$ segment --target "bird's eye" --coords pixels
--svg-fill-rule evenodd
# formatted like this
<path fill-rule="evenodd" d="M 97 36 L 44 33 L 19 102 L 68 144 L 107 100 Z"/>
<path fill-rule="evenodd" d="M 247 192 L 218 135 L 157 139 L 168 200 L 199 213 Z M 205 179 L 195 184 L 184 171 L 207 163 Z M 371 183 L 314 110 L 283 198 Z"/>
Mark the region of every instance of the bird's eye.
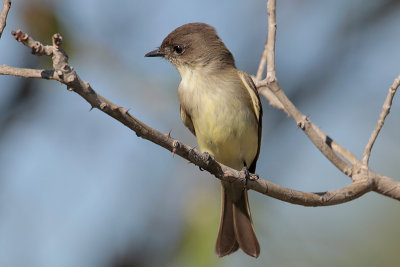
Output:
<path fill-rule="evenodd" d="M 174 50 L 177 54 L 181 54 L 183 51 L 183 50 L 182 46 L 178 45 L 175 45 L 177 46 L 174 46 L 173 50 L 174 48 Z"/>

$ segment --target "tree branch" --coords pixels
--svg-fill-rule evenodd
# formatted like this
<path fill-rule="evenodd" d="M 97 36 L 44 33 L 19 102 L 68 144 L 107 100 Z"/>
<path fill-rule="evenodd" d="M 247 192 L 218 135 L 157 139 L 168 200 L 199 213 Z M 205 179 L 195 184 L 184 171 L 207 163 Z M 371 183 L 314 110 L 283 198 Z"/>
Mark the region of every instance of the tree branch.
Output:
<path fill-rule="evenodd" d="M 341 189 L 318 193 L 300 192 L 277 185 L 262 179 L 261 178 L 255 181 L 246 181 L 244 172 L 235 170 L 217 162 L 207 153 L 201 153 L 197 150 L 192 148 L 173 138 L 156 130 L 145 124 L 133 116 L 125 109 L 114 104 L 93 90 L 90 85 L 82 80 L 68 63 L 68 57 L 62 49 L 62 38 L 58 33 L 53 36 L 53 46 L 45 46 L 30 37 L 21 31 L 12 32 L 16 40 L 20 41 L 26 46 L 32 49 L 32 52 L 37 55 L 47 55 L 52 57 L 54 70 L 38 70 L 17 68 L 6 66 L 0 66 L 0 74 L 31 78 L 39 78 L 56 80 L 66 85 L 69 90 L 77 93 L 83 97 L 92 107 L 100 110 L 119 121 L 134 131 L 139 136 L 159 145 L 180 156 L 188 160 L 198 166 L 208 171 L 219 179 L 243 186 L 247 183 L 247 188 L 290 203 L 308 206 L 321 206 L 334 205 L 350 201 L 372 190 L 373 184 L 369 181 L 362 181 L 358 183 L 349 185 Z"/>
<path fill-rule="evenodd" d="M 394 199 L 399 200 L 400 200 L 400 182 L 394 180 L 384 175 L 377 175 L 374 180 L 374 191 L 381 194 Z"/>
<path fill-rule="evenodd" d="M 35 69 L 19 68 L 4 65 L 0 66 L 0 71 L 2 75 L 7 75 L 19 77 L 30 78 L 41 78 L 46 79 L 57 80 L 61 81 L 56 76 L 54 70 L 45 70 Z"/>
<path fill-rule="evenodd" d="M 260 63 L 258 75 L 254 78 L 261 94 L 271 99 L 294 119 L 296 123 L 306 134 L 323 154 L 341 171 L 352 178 L 352 183 L 340 189 L 319 193 L 300 192 L 277 185 L 262 179 L 251 181 L 246 181 L 245 172 L 235 170 L 217 162 L 208 153 L 201 153 L 197 150 L 188 146 L 177 140 L 150 127 L 133 116 L 124 108 L 114 104 L 93 90 L 89 83 L 83 81 L 68 62 L 68 57 L 62 48 L 62 38 L 58 33 L 52 36 L 52 46 L 46 46 L 38 42 L 19 30 L 12 33 L 17 41 L 32 49 L 32 53 L 39 56 L 43 55 L 52 56 L 53 70 L 42 70 L 15 68 L 4 65 L 0 66 L 0 74 L 31 78 L 36 78 L 56 80 L 66 85 L 68 90 L 76 92 L 86 100 L 92 107 L 100 110 L 119 121 L 132 130 L 139 136 L 152 142 L 188 160 L 198 166 L 208 171 L 220 180 L 226 181 L 237 184 L 286 202 L 307 206 L 323 206 L 340 204 L 355 199 L 372 190 L 400 201 L 400 183 L 386 176 L 377 174 L 364 165 L 349 151 L 335 142 L 310 121 L 308 117 L 301 113 L 287 97 L 279 85 L 276 77 L 275 64 L 276 11 L 276 0 L 269 0 L 268 5 L 268 35 L 267 40 Z M 399 76 L 391 88 L 380 117 L 381 125 L 389 112 L 394 94 L 400 82 Z M 267 74 L 264 80 L 259 79 L 259 74 L 264 72 L 265 65 L 267 65 Z M 382 126 L 376 127 L 376 136 Z"/>
<path fill-rule="evenodd" d="M 400 74 L 394 81 L 392 85 L 389 89 L 389 90 L 388 94 L 384 103 L 377 123 L 375 128 L 372 133 L 368 142 L 365 148 L 362 160 L 362 164 L 366 166 L 368 165 L 369 160 L 372 148 L 381 129 L 382 129 L 385 120 L 390 111 L 392 104 L 393 99 L 398 88 L 400 84 Z"/>
<path fill-rule="evenodd" d="M 267 38 L 261 58 L 256 76 L 252 77 L 257 88 L 259 88 L 259 93 L 269 100 L 269 104 L 274 107 L 286 112 L 289 116 L 289 114 L 282 103 L 270 89 L 270 88 L 265 86 L 265 80 L 263 84 L 262 78 L 266 64 L 267 66 L 267 78 L 274 79 L 276 80 L 275 63 L 275 48 L 276 30 L 277 26 L 276 21 L 276 0 L 268 1 L 267 5 L 268 17 L 268 29 Z M 261 91 L 260 88 L 264 88 Z"/>
<path fill-rule="evenodd" d="M 11 0 L 4 0 L 2 10 L 0 14 L 0 39 L 1 37 L 3 32 L 5 27 L 6 27 L 6 21 L 8 13 L 11 7 Z"/>
<path fill-rule="evenodd" d="M 268 0 L 267 6 L 268 20 L 268 26 L 267 43 L 265 47 L 266 48 L 267 58 L 267 74 L 266 79 L 268 84 L 275 82 L 277 83 L 276 71 L 275 66 L 275 54 L 276 32 L 277 27 L 276 20 L 276 0 Z"/>
<path fill-rule="evenodd" d="M 276 0 L 268 0 L 267 8 L 268 10 L 268 28 L 267 41 L 262 56 L 256 77 L 253 77 L 255 83 L 259 90 L 259 93 L 274 103 L 272 105 L 283 110 L 294 119 L 297 125 L 301 128 L 314 144 L 324 155 L 329 160 L 341 171 L 352 179 L 353 184 L 362 181 L 369 181 L 368 184 L 373 184 L 372 190 L 395 199 L 400 200 L 400 182 L 394 180 L 388 177 L 376 174 L 371 170 L 367 166 L 372 147 L 377 137 L 386 117 L 390 111 L 393 98 L 400 83 L 400 76 L 397 77 L 390 89 L 377 124 L 365 149 L 364 156 L 362 162 L 350 151 L 340 145 L 327 135 L 318 127 L 310 121 L 309 117 L 302 114 L 288 98 L 279 85 L 276 75 L 275 66 L 275 54 L 276 32 Z M 262 74 L 265 64 L 267 65 L 267 73 L 266 78 L 262 80 Z"/>
<path fill-rule="evenodd" d="M 267 41 L 263 55 L 267 54 L 267 74 L 265 79 L 261 81 L 256 80 L 256 85 L 258 85 L 260 94 L 268 98 L 271 92 L 278 99 L 286 113 L 294 119 L 296 123 L 306 134 L 321 152 L 340 170 L 347 175 L 351 177 L 352 170 L 352 166 L 348 164 L 335 153 L 334 148 L 349 162 L 356 162 L 355 157 L 348 151 L 335 142 L 332 147 L 333 140 L 319 129 L 316 125 L 312 123 L 308 117 L 301 113 L 287 97 L 279 85 L 275 69 L 275 54 L 276 32 L 277 25 L 276 22 L 276 0 L 269 0 L 267 5 L 268 13 L 268 33 Z"/>

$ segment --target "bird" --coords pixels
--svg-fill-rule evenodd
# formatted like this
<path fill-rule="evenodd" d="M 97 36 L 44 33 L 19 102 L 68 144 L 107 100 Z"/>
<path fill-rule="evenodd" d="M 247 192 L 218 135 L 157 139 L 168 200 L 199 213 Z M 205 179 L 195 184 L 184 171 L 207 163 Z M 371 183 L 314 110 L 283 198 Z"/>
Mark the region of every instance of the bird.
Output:
<path fill-rule="evenodd" d="M 185 24 L 177 28 L 167 35 L 158 48 L 146 54 L 145 57 L 161 57 L 169 61 L 177 69 L 181 76 L 181 81 L 177 91 L 180 102 L 180 115 L 184 124 L 196 137 L 200 151 L 209 153 L 217 161 L 234 169 L 247 171 L 247 178 L 249 173 L 255 173 L 256 165 L 260 152 L 262 129 L 262 118 L 263 112 L 259 96 L 252 78 L 246 72 L 237 70 L 233 56 L 218 35 L 215 28 L 205 23 L 196 22 Z M 260 253 L 260 246 L 253 225 L 248 199 L 247 188 L 221 180 L 222 209 L 219 229 L 215 249 L 217 256 L 222 257 L 230 254 L 240 249 L 250 256 L 257 258 Z"/>

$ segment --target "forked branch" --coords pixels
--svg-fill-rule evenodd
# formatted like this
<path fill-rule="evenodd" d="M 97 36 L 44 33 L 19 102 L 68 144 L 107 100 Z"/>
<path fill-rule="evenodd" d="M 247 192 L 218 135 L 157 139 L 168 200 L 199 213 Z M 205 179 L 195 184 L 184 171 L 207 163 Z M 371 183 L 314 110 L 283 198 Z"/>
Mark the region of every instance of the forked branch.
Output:
<path fill-rule="evenodd" d="M 52 45 L 44 45 L 21 31 L 13 32 L 15 39 L 31 49 L 33 54 L 40 56 L 43 55 L 52 57 L 53 69 L 49 70 L 26 69 L 12 67 L 4 65 L 0 66 L 0 75 L 10 75 L 28 78 L 35 78 L 55 80 L 67 86 L 68 90 L 76 92 L 81 96 L 94 108 L 98 109 L 119 121 L 132 130 L 139 136 L 159 145 L 199 166 L 212 174 L 219 179 L 241 185 L 261 193 L 290 203 L 308 206 L 323 206 L 340 204 L 355 199 L 372 190 L 400 201 L 400 183 L 386 176 L 377 174 L 364 165 L 348 150 L 337 143 L 312 123 L 308 117 L 301 113 L 287 97 L 279 85 L 276 77 L 275 66 L 276 11 L 276 0 L 268 0 L 268 7 L 268 37 L 255 81 L 260 93 L 265 96 L 273 104 L 289 114 L 323 154 L 341 171 L 352 178 L 352 183 L 343 188 L 320 193 L 300 192 L 277 185 L 260 178 L 254 181 L 247 181 L 243 172 L 235 170 L 217 162 L 209 155 L 192 148 L 175 139 L 171 138 L 169 134 L 164 134 L 150 127 L 133 116 L 124 108 L 114 104 L 96 92 L 88 83 L 83 81 L 68 62 L 68 57 L 62 48 L 62 37 L 58 34 L 53 35 Z M 381 115 L 382 124 L 389 111 L 395 91 L 400 84 L 397 79 L 391 88 L 390 93 L 384 106 L 386 115 Z M 264 70 L 267 65 L 267 74 L 265 79 L 261 80 Z M 377 136 L 381 127 L 376 132 Z"/>
<path fill-rule="evenodd" d="M 278 83 L 275 68 L 275 54 L 276 32 L 277 25 L 276 22 L 276 0 L 268 0 L 267 9 L 268 7 L 268 30 L 267 39 L 259 66 L 259 70 L 255 79 L 255 83 L 258 87 L 260 93 L 272 102 L 278 101 L 280 103 L 273 106 L 281 105 L 286 113 L 294 119 L 297 125 L 301 128 L 314 144 L 325 156 L 329 160 L 341 171 L 352 179 L 353 184 L 360 181 L 370 181 L 373 186 L 373 190 L 381 194 L 400 200 L 400 182 L 394 180 L 388 177 L 381 175 L 377 175 L 367 167 L 372 147 L 384 123 L 385 119 L 389 113 L 395 93 L 400 84 L 400 76 L 397 77 L 390 88 L 377 124 L 366 147 L 362 161 L 356 158 L 352 152 L 343 147 L 326 134 L 309 119 L 309 117 L 302 114 L 288 98 Z M 260 70 L 264 69 L 265 61 L 267 66 L 267 74 L 265 79 L 261 80 Z"/>

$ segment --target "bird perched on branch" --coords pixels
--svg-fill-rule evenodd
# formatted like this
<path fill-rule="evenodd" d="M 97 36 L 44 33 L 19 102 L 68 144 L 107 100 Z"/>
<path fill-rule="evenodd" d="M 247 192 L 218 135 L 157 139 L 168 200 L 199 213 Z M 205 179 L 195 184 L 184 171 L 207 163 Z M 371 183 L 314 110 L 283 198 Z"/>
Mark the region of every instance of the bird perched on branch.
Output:
<path fill-rule="evenodd" d="M 256 88 L 250 76 L 246 73 L 236 69 L 234 59 L 231 53 L 226 47 L 212 26 L 202 23 L 190 23 L 179 27 L 170 33 L 163 41 L 159 48 L 146 54 L 145 57 L 163 57 L 173 64 L 179 72 L 182 79 L 178 89 L 181 119 L 187 128 L 196 136 L 200 151 L 210 153 L 217 161 L 237 170 L 245 170 L 247 174 L 255 172 L 257 160 L 260 152 L 262 121 L 262 108 Z M 216 244 L 216 252 L 219 258 L 232 253 L 240 248 L 247 254 L 254 257 L 259 257 L 260 247 L 254 230 L 248 202 L 247 189 L 222 181 L 222 212 L 220 226 Z"/>

